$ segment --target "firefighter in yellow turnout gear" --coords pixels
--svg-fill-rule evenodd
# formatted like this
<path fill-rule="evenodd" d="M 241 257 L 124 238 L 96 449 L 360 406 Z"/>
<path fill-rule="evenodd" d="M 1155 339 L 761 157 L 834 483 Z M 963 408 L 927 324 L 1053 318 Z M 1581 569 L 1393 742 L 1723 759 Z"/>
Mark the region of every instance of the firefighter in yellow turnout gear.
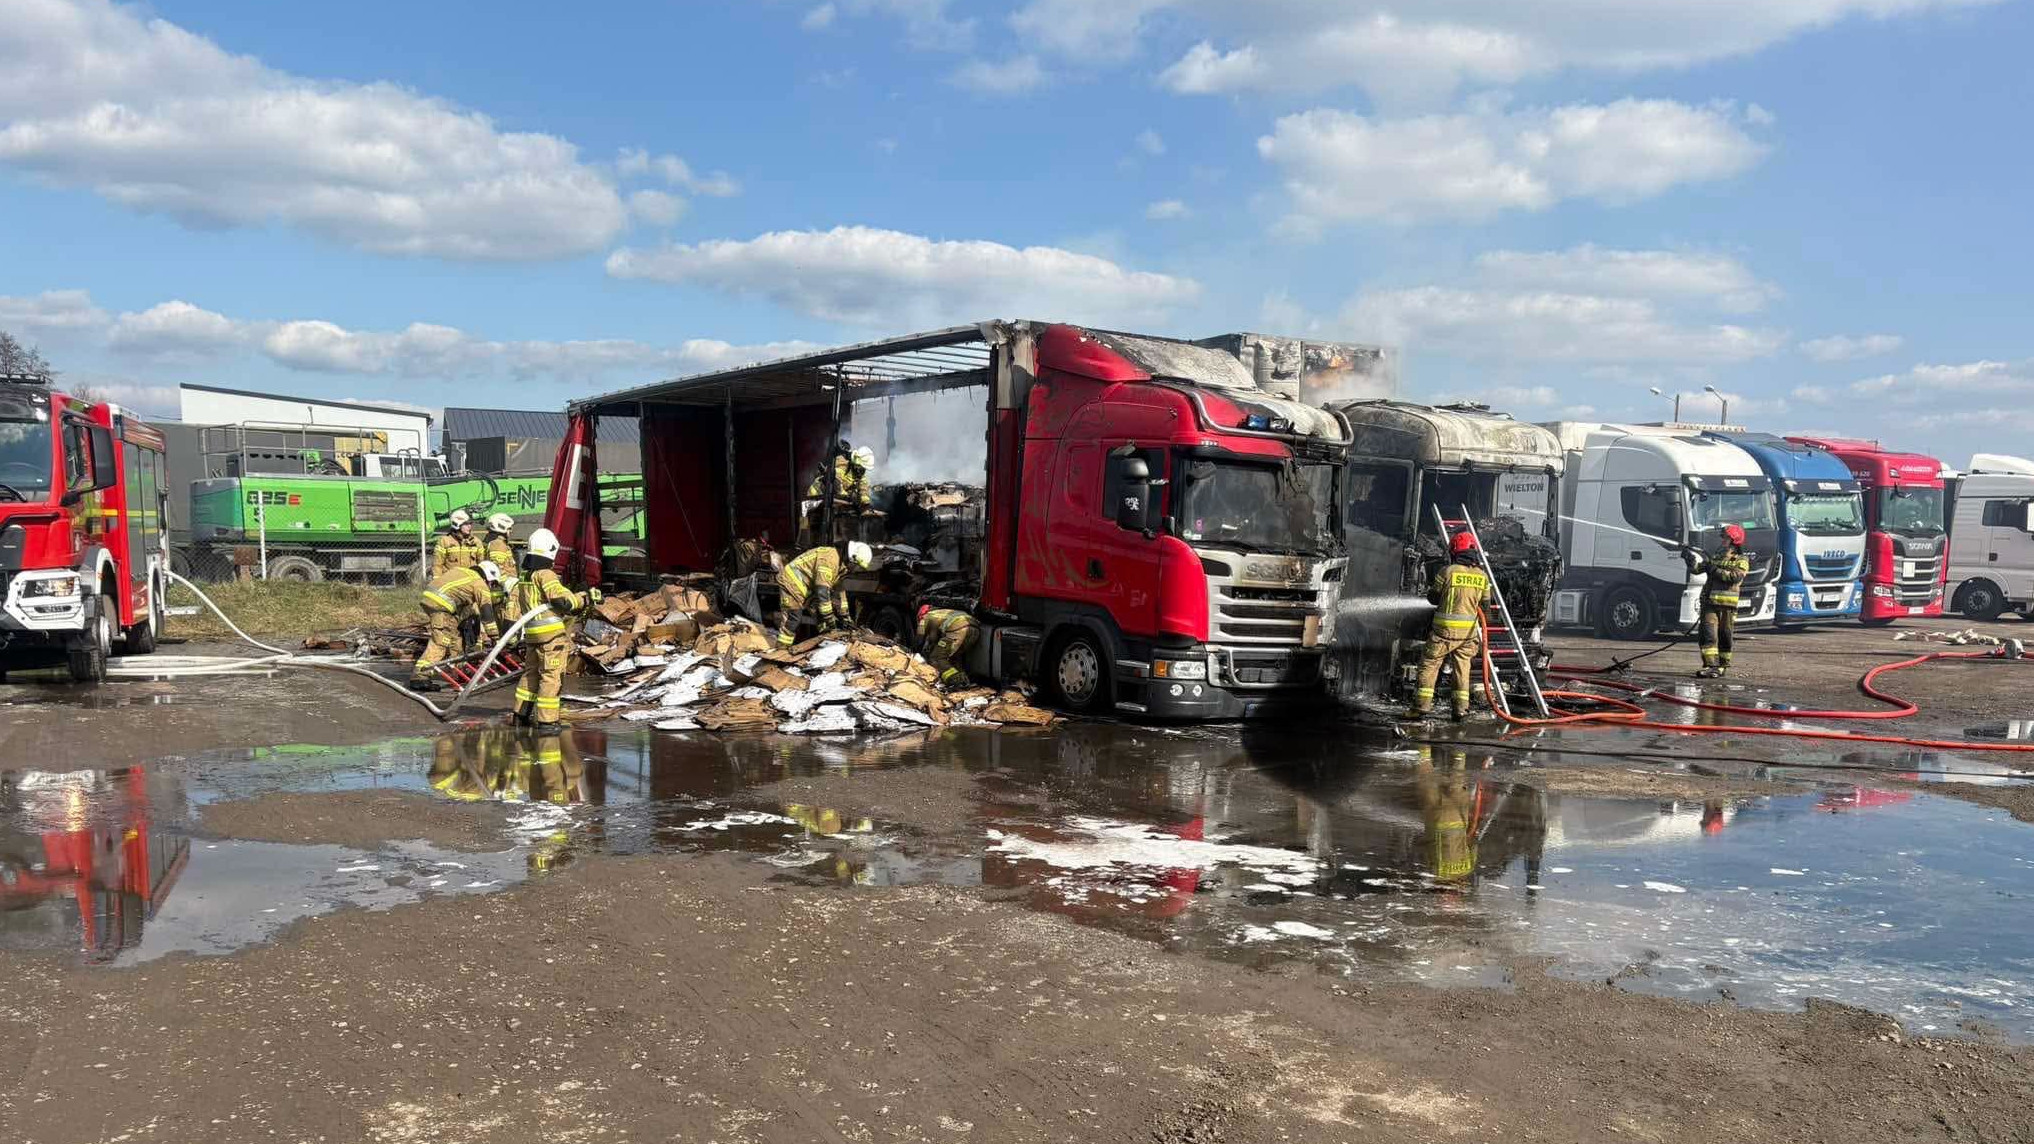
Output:
<path fill-rule="evenodd" d="M 846 560 L 835 546 L 825 545 L 807 550 L 789 562 L 778 575 L 782 615 L 777 636 L 779 646 L 788 648 L 794 644 L 800 623 L 809 618 L 824 631 L 847 626 L 850 619 L 847 599 L 841 585 L 850 567 L 866 570 L 872 566 L 873 552 L 869 545 L 858 540 L 845 544 Z"/>
<path fill-rule="evenodd" d="M 486 546 L 482 539 L 474 535 L 471 517 L 463 508 L 452 512 L 448 518 L 445 533 L 439 537 L 434 546 L 431 561 L 431 576 L 436 577 L 455 569 L 476 567 L 488 556 Z"/>
<path fill-rule="evenodd" d="M 1429 598 L 1437 607 L 1419 669 L 1412 715 L 1421 719 L 1430 714 L 1443 661 L 1453 669 L 1452 711 L 1458 720 L 1467 716 L 1483 637 L 1480 610 L 1491 590 L 1491 582 L 1482 570 L 1473 538 L 1467 532 L 1458 534 L 1450 541 L 1451 561 L 1436 572 L 1430 585 Z"/>
<path fill-rule="evenodd" d="M 1694 548 L 1683 549 L 1691 574 L 1707 573 L 1700 608 L 1700 646 L 1703 665 L 1697 674 L 1699 678 L 1720 678 L 1727 674 L 1732 659 L 1735 619 L 1740 600 L 1741 587 L 1751 568 L 1749 556 L 1744 552 L 1746 534 L 1741 526 L 1731 524 L 1724 527 L 1725 550 L 1717 556 L 1706 556 Z"/>
<path fill-rule="evenodd" d="M 514 527 L 514 518 L 506 513 L 493 513 L 486 520 L 487 534 L 483 542 L 485 559 L 494 562 L 499 568 L 512 569 L 517 566 L 509 536 Z"/>
<path fill-rule="evenodd" d="M 526 673 L 516 691 L 516 722 L 546 728 L 562 721 L 561 683 L 572 650 L 568 629 L 570 616 L 584 607 L 601 602 L 598 588 L 589 588 L 583 597 L 567 588 L 552 566 L 560 547 L 556 536 L 547 529 L 539 529 L 530 536 L 523 565 L 525 574 L 510 595 L 510 620 L 515 622 L 534 612 L 540 613 L 522 629 Z"/>
<path fill-rule="evenodd" d="M 410 690 L 435 690 L 440 681 L 426 670 L 436 664 L 463 654 L 466 649 L 460 626 L 470 618 L 478 618 L 483 636 L 491 643 L 500 635 L 495 620 L 495 607 L 501 596 L 501 574 L 492 562 L 483 562 L 476 568 L 456 568 L 434 577 L 421 594 L 419 606 L 425 617 L 429 642 L 412 667 Z"/>
<path fill-rule="evenodd" d="M 981 628 L 980 622 L 967 612 L 954 609 L 938 609 L 922 606 L 919 610 L 917 631 L 919 647 L 927 662 L 940 671 L 939 680 L 942 686 L 954 686 L 967 682 L 968 676 L 959 661 L 979 636 Z"/>
<path fill-rule="evenodd" d="M 874 462 L 873 450 L 861 447 L 835 457 L 833 464 L 833 499 L 836 508 L 867 511 L 873 507 L 871 476 Z M 827 497 L 827 472 L 822 466 L 806 493 L 807 500 L 822 501 Z"/>

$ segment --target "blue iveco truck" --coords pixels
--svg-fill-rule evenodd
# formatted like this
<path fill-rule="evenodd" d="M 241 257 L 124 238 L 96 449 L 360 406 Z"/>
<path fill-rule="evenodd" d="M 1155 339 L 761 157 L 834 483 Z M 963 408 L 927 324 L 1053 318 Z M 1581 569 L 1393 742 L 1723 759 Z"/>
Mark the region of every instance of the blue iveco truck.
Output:
<path fill-rule="evenodd" d="M 1777 521 L 1783 565 L 1774 622 L 1784 624 L 1858 617 L 1862 602 L 1861 578 L 1866 548 L 1861 485 L 1844 462 L 1825 450 L 1762 433 L 1711 430 L 1707 435 L 1735 444 L 1753 457 L 1771 480 L 1778 510 Z"/>

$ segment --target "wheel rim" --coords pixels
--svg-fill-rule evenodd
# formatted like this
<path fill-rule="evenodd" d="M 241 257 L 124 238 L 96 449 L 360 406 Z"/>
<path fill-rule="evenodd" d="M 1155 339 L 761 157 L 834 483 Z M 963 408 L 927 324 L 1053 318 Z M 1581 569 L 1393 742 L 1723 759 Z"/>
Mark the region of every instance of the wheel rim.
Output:
<path fill-rule="evenodd" d="M 1100 659 L 1094 648 L 1084 641 L 1075 641 L 1067 646 L 1060 657 L 1057 674 L 1058 682 L 1062 694 L 1074 705 L 1083 705 L 1091 700 L 1100 686 Z"/>
<path fill-rule="evenodd" d="M 96 622 L 96 642 L 101 653 L 109 653 L 113 642 L 111 618 L 102 611 Z"/>
<path fill-rule="evenodd" d="M 1627 631 L 1636 629 L 1640 621 L 1640 608 L 1637 602 L 1626 598 L 1618 601 L 1611 610 L 1611 623 L 1616 630 Z"/>
<path fill-rule="evenodd" d="M 1973 611 L 1988 611 L 1992 605 L 1991 593 L 1987 590 L 1982 588 L 1977 588 L 1970 591 L 1968 603 Z"/>

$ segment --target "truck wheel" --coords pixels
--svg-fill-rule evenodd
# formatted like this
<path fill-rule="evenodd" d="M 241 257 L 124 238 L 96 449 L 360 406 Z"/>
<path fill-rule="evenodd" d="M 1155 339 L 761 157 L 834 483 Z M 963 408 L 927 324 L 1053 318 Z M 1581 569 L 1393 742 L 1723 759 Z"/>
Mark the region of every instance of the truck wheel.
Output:
<path fill-rule="evenodd" d="M 284 554 L 271 558 L 267 571 L 267 578 L 271 580 L 283 580 L 301 582 L 322 582 L 325 577 L 324 571 L 316 562 L 305 556 Z"/>
<path fill-rule="evenodd" d="M 912 642 L 903 610 L 896 605 L 886 604 L 871 610 L 863 619 L 861 625 L 874 633 L 902 643 Z"/>
<path fill-rule="evenodd" d="M 1974 580 L 1965 584 L 1958 592 L 1958 610 L 1968 619 L 1980 622 L 1988 622 L 1998 619 L 2005 610 L 2005 601 L 1999 589 L 1988 580 Z"/>
<path fill-rule="evenodd" d="M 1656 630 L 1653 604 L 1649 595 L 1637 588 L 1626 585 L 1610 589 L 1599 600 L 1595 618 L 1596 631 L 1599 637 L 1620 640 L 1640 640 L 1651 636 Z"/>
<path fill-rule="evenodd" d="M 136 656 L 149 654 L 156 650 L 162 622 L 162 584 L 157 584 L 151 588 L 148 610 L 139 622 L 126 630 L 124 636 L 124 654 Z"/>
<path fill-rule="evenodd" d="M 1088 712 L 1101 709 L 1106 703 L 1109 690 L 1109 659 L 1094 636 L 1083 630 L 1075 629 L 1055 643 L 1055 652 L 1046 659 L 1046 682 L 1049 693 L 1061 706 L 1076 712 Z"/>
<path fill-rule="evenodd" d="M 73 680 L 82 683 L 103 683 L 107 676 L 107 663 L 112 644 L 116 606 L 111 598 L 102 594 L 97 597 L 97 610 L 88 618 L 86 630 L 76 637 L 67 650 L 68 667 Z"/>

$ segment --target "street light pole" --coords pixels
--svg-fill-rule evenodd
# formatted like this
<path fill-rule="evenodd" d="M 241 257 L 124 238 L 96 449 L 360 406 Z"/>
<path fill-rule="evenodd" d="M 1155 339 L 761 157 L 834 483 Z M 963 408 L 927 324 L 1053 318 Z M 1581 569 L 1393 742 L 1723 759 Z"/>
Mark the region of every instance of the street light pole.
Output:
<path fill-rule="evenodd" d="M 1728 398 L 1712 385 L 1704 386 L 1705 392 L 1717 397 L 1720 405 L 1720 421 L 1724 424 L 1729 424 L 1728 411 Z"/>
<path fill-rule="evenodd" d="M 1678 423 L 1680 419 L 1680 395 L 1678 391 L 1671 398 L 1673 412 L 1672 416 L 1673 422 Z M 1657 387 L 1649 387 L 1651 393 L 1664 399 L 1668 396 Z"/>

